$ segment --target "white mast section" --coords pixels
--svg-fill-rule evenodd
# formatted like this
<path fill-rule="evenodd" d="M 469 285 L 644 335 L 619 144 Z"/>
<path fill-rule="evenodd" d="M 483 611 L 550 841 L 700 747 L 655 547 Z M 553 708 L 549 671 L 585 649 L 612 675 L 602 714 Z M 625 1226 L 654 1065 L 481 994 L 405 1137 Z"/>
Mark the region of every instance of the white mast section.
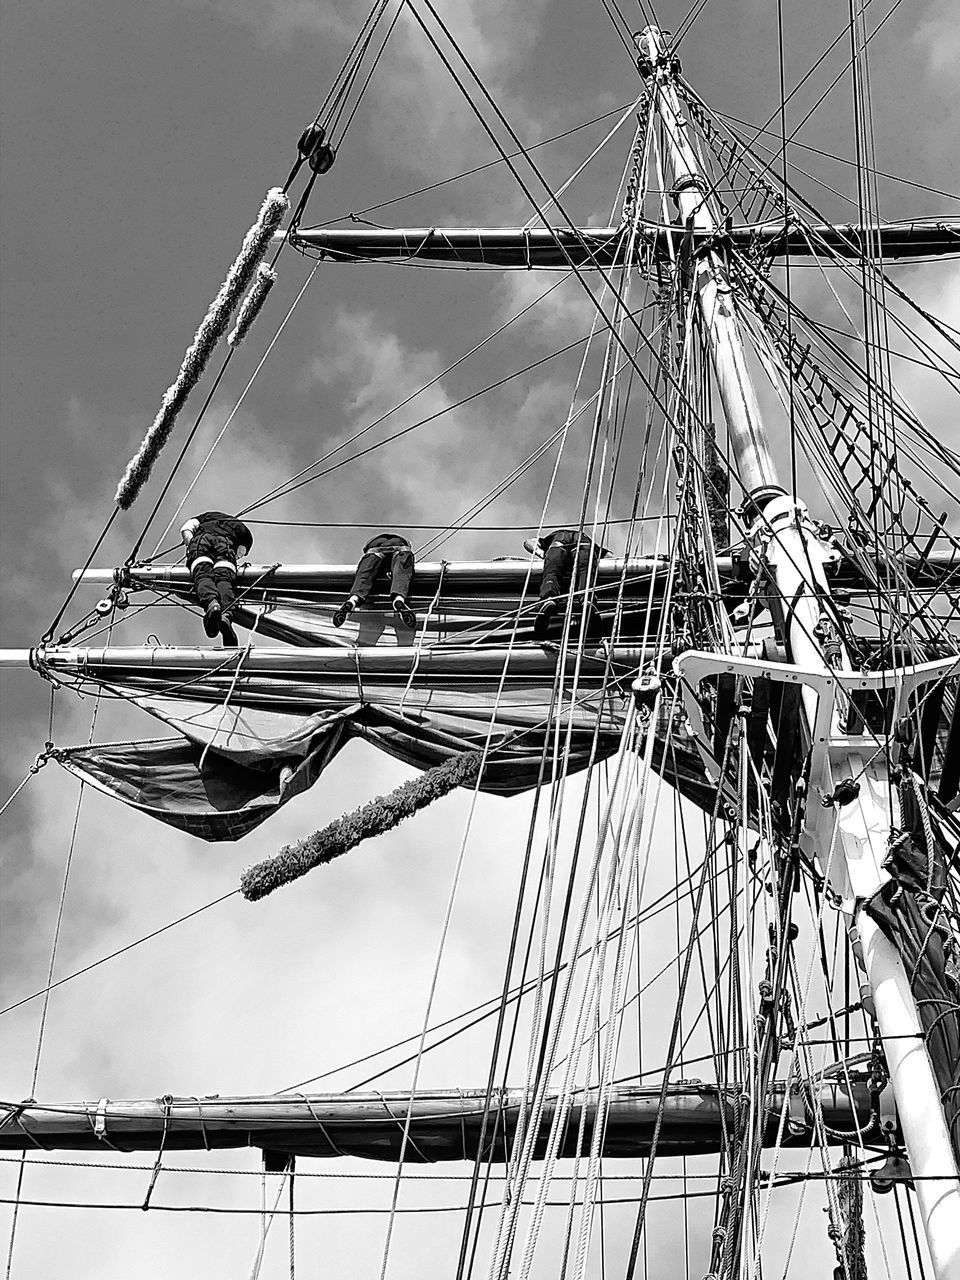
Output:
<path fill-rule="evenodd" d="M 733 295 L 721 257 L 714 248 L 698 253 L 692 262 L 693 284 L 709 340 L 710 352 L 732 446 L 740 468 L 741 477 L 748 494 L 757 490 L 782 492 L 765 435 L 755 390 L 746 364 Z M 667 151 L 671 158 L 676 199 L 684 225 L 710 238 L 718 231 L 707 201 L 708 189 L 687 134 L 669 63 L 663 64 L 655 73 L 655 104 L 664 127 Z M 640 48 L 654 64 L 664 49 L 662 34 L 652 26 L 640 36 Z"/>
<path fill-rule="evenodd" d="M 746 359 L 733 296 L 720 252 L 710 248 L 693 259 L 691 286 L 698 300 L 735 461 L 757 517 L 749 534 L 757 554 L 766 561 L 783 603 L 793 668 L 803 682 L 804 711 L 813 751 L 822 761 L 819 776 L 812 776 L 805 844 L 825 865 L 833 846 L 842 856 L 842 866 L 824 866 L 844 905 L 858 958 L 864 969 L 879 1028 L 936 1280 L 960 1280 L 960 1181 L 935 1076 L 911 984 L 897 948 L 858 905 L 890 878 L 882 868 L 888 835 L 897 824 L 886 762 L 876 757 L 866 739 L 843 734 L 841 716 L 847 703 L 838 686 L 851 683 L 849 659 L 842 658 L 838 671 L 830 666 L 815 635 L 824 593 L 830 592 L 823 567 L 836 556 L 818 537 L 805 507 L 779 483 Z M 685 224 L 710 235 L 718 230 L 707 200 L 707 186 L 689 138 L 674 80 L 674 66 L 662 33 L 651 25 L 638 38 L 638 48 L 652 66 L 651 79 L 672 169 L 675 195 Z M 842 778 L 857 778 L 861 794 L 843 809 L 822 809 L 816 787 L 828 795 Z M 829 697 L 833 710 L 829 725 L 818 712 Z"/>

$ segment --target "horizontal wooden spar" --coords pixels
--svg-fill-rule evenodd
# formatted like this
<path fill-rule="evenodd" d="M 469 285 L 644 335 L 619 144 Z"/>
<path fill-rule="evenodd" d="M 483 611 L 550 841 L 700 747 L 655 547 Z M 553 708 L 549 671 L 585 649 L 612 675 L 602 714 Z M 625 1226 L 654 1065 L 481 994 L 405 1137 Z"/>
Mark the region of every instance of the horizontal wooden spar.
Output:
<path fill-rule="evenodd" d="M 544 566 L 541 560 L 508 559 L 446 563 L 423 562 L 416 565 L 411 600 L 432 600 L 440 588 L 443 598 L 478 599 L 537 594 Z M 237 584 L 255 599 L 272 591 L 280 595 L 341 595 L 349 592 L 356 569 L 356 564 L 255 564 L 238 572 Z M 153 564 L 130 569 L 101 567 L 73 571 L 73 580 L 102 589 L 122 582 L 139 589 L 173 589 L 182 594 L 191 588 L 191 576 L 185 565 Z M 604 558 L 597 563 L 597 585 L 609 595 L 623 587 L 625 596 L 647 598 L 651 578 L 665 578 L 669 557 Z M 917 586 L 935 587 L 946 579 L 960 587 L 960 555 L 953 548 L 933 551 L 922 560 L 908 554 L 900 559 L 907 576 Z M 854 559 L 839 555 L 828 567 L 833 585 L 860 591 L 872 590 Z M 718 574 L 723 582 L 741 573 L 741 566 L 734 556 L 726 555 L 717 558 Z"/>
<path fill-rule="evenodd" d="M 401 259 L 520 268 L 610 267 L 625 264 L 630 237 L 624 227 L 547 228 L 338 228 L 300 228 L 290 236 L 293 243 L 334 261 Z M 732 228 L 729 241 L 740 251 L 760 247 L 771 257 L 788 255 L 792 258 L 860 257 L 866 247 L 872 251 L 878 240 L 885 258 L 911 258 L 960 254 L 960 219 L 931 222 L 868 224 L 820 224 L 807 229 L 791 226 L 785 234 L 782 222 Z M 667 257 L 672 240 L 674 251 L 685 235 L 684 228 L 642 227 L 634 245 L 634 262 L 645 263 L 650 256 Z M 693 230 L 694 249 L 713 238 L 702 231 Z"/>
<path fill-rule="evenodd" d="M 516 593 L 527 581 L 539 588 L 544 562 L 513 559 L 441 563 L 426 561 L 416 563 L 414 587 L 419 594 L 434 594 L 442 578 L 444 587 L 456 594 L 495 594 L 501 591 Z M 350 590 L 356 570 L 356 563 L 344 564 L 309 564 L 253 565 L 238 572 L 237 581 L 242 588 L 258 582 L 266 589 L 273 587 L 285 591 L 323 590 L 333 592 Z M 668 566 L 668 557 L 639 557 L 630 559 L 606 558 L 598 562 L 598 579 L 601 583 L 619 582 L 621 578 L 649 581 L 650 573 L 665 572 Z M 135 584 L 147 586 L 186 585 L 192 580 L 185 565 L 153 564 L 132 568 L 129 575 Z M 109 568 L 89 568 L 74 571 L 73 580 L 107 587 L 124 579 L 124 570 Z M 730 556 L 723 561 L 729 570 Z"/>
<path fill-rule="evenodd" d="M 505 667 L 511 680 L 550 678 L 556 667 L 559 649 L 557 645 L 475 646 L 458 647 L 446 644 L 387 648 L 377 646 L 357 648 L 255 646 L 248 651 L 215 647 L 162 646 L 96 647 L 50 645 L 42 648 L 0 650 L 0 666 L 31 666 L 83 676 L 96 674 L 100 679 L 121 678 L 129 672 L 162 670 L 171 674 L 217 671 L 234 672 L 239 661 L 242 671 L 313 678 L 354 678 L 359 674 L 407 680 L 412 668 L 420 680 L 462 680 L 466 678 L 499 678 Z M 591 648 L 582 655 L 570 652 L 565 663 L 572 673 L 579 663 L 581 681 L 606 678 L 608 658 L 615 672 L 634 669 L 658 656 L 656 647 L 617 645 Z"/>
<path fill-rule="evenodd" d="M 407 1113 L 412 1114 L 405 1160 L 424 1163 L 477 1158 L 486 1094 L 481 1090 L 419 1092 L 412 1100 L 408 1092 L 182 1098 L 42 1104 L 0 1103 L 0 1148 L 7 1150 L 157 1150 L 205 1150 L 251 1146 L 278 1153 L 320 1157 L 348 1156 L 394 1162 L 399 1156 Z M 733 1091 L 693 1081 L 668 1086 L 656 1152 L 671 1156 L 716 1153 L 734 1126 Z M 636 1158 L 649 1155 L 661 1101 L 660 1085 L 639 1087 L 614 1086 L 602 1145 L 605 1157 Z M 870 1099 L 866 1084 L 852 1083 L 849 1094 L 835 1079 L 818 1085 L 816 1105 L 829 1132 L 869 1127 Z M 521 1089 L 494 1094 L 484 1138 L 483 1157 L 504 1162 L 523 1098 Z M 588 1152 L 596 1115 L 596 1093 L 578 1095 L 566 1121 L 561 1147 L 562 1157 L 575 1156 L 581 1108 L 586 1106 L 582 1153 Z M 782 1145 L 809 1146 L 815 1137 L 809 1118 L 811 1100 L 791 1091 Z M 766 1146 L 776 1143 L 785 1085 L 772 1088 L 763 1140 Z M 535 1159 L 543 1158 L 557 1100 L 547 1099 Z"/>

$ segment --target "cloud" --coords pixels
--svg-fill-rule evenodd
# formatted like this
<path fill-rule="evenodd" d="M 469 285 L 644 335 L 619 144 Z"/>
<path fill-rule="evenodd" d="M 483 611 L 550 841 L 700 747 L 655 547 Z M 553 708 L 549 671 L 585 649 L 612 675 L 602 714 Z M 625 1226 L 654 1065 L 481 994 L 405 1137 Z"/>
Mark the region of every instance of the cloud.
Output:
<path fill-rule="evenodd" d="M 556 340 L 567 342 L 588 333 L 595 321 L 602 335 L 607 331 L 597 309 L 576 277 L 552 277 L 530 272 L 510 272 L 505 275 L 500 290 L 502 297 L 501 309 L 505 320 L 530 304 L 536 303 L 526 327 L 534 341 L 549 341 L 551 345 L 556 345 Z M 558 285 L 538 301 L 552 283 Z M 613 312 L 609 302 L 604 308 L 608 315 Z M 598 274 L 596 281 L 588 280 L 591 284 L 602 285 Z"/>
<path fill-rule="evenodd" d="M 928 4 L 913 33 L 912 40 L 924 54 L 929 71 L 945 80 L 948 91 L 956 91 L 956 67 L 960 57 L 960 23 L 957 18 L 957 10 L 953 0 L 934 0 L 934 3 Z"/>
<path fill-rule="evenodd" d="M 358 511 L 392 512 L 394 520 L 452 519 L 501 480 L 566 419 L 570 400 L 569 366 L 556 374 L 538 371 L 454 409 L 459 396 L 452 388 L 453 376 L 443 378 L 327 464 L 437 414 L 443 415 L 318 483 L 350 493 Z M 333 438 L 324 441 L 326 448 L 364 428 L 414 391 L 441 375 L 445 363 L 437 351 L 418 349 L 369 313 L 342 311 L 325 331 L 324 343 L 305 373 L 307 384 L 335 391 L 347 409 Z M 482 516 L 479 523 L 537 523 L 549 460 L 525 482 L 518 483 L 508 498 Z M 457 556 L 465 556 L 468 545 L 485 546 L 486 555 L 519 551 L 519 536 L 498 547 L 496 537 L 489 534 L 473 543 L 458 537 Z M 463 390 L 466 395 L 484 384 L 484 378 L 473 375 Z M 537 339 L 543 336 L 541 327 L 531 320 L 524 331 Z M 516 344 L 505 336 L 492 359 Z M 512 314 L 525 299 L 521 296 L 504 309 Z M 551 328 L 561 317 L 544 315 L 544 322 Z"/>
<path fill-rule="evenodd" d="M 494 151 L 471 107 L 410 10 L 404 4 L 383 58 L 378 65 L 358 116 L 382 162 L 433 176 L 490 159 Z M 521 68 L 535 49 L 547 0 L 531 0 L 520 8 L 511 0 L 447 0 L 438 11 L 461 52 L 521 136 L 532 137 L 539 123 L 522 89 Z M 256 0 L 214 0 L 213 6 L 224 20 L 249 25 L 265 44 L 285 46 L 313 36 L 324 53 L 336 48 L 336 63 L 331 57 L 326 67 L 330 83 L 358 31 L 362 12 L 346 0 L 331 3 L 318 0 Z M 480 105 L 481 95 L 466 68 L 422 5 L 417 7 L 462 80 L 470 99 Z M 392 3 L 381 21 L 372 49 L 376 49 L 399 7 Z M 482 104 L 483 116 L 492 118 L 488 105 Z M 497 123 L 498 135 L 507 138 Z"/>
<path fill-rule="evenodd" d="M 264 44 L 288 47 L 302 36 L 314 36 L 344 45 L 344 53 L 351 43 L 363 15 L 357 7 L 344 0 L 332 3 L 328 0 L 191 0 L 196 7 L 215 11 L 226 20 L 241 23 L 252 29 Z"/>
<path fill-rule="evenodd" d="M 475 103 L 506 143 L 503 127 L 496 123 L 474 80 L 428 16 L 427 22 L 467 91 L 461 92 L 417 22 L 406 12 L 397 30 L 397 44 L 377 86 L 378 106 L 373 135 L 378 147 L 395 153 L 397 148 L 425 173 L 443 172 L 453 165 L 463 168 L 489 157 L 493 149 L 466 98 Z M 442 6 L 440 13 L 460 51 L 519 135 L 533 137 L 539 128 L 513 78 L 533 47 L 545 5 L 544 0 L 533 0 L 520 10 L 509 0 L 455 0 Z"/>

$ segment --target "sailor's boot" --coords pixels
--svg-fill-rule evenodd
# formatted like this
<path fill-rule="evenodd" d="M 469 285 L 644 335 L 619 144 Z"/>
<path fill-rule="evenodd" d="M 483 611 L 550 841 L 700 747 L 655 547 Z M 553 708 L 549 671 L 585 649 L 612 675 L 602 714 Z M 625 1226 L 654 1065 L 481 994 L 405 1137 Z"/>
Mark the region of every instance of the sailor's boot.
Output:
<path fill-rule="evenodd" d="M 357 606 L 359 602 L 356 597 L 351 596 L 341 604 L 332 616 L 332 622 L 335 628 L 341 628 L 347 617 Z"/>
<path fill-rule="evenodd" d="M 221 608 L 219 600 L 215 599 L 209 601 L 205 607 L 203 622 L 203 627 L 206 635 L 212 639 L 220 633 L 221 625 Z"/>
<path fill-rule="evenodd" d="M 392 605 L 393 610 L 399 619 L 403 626 L 412 629 L 416 627 L 416 616 L 407 603 L 406 599 L 402 595 L 398 595 L 393 598 Z"/>
<path fill-rule="evenodd" d="M 539 642 L 545 640 L 549 633 L 551 620 L 560 608 L 560 601 L 555 598 L 549 598 L 540 604 L 534 623 L 534 639 Z"/>

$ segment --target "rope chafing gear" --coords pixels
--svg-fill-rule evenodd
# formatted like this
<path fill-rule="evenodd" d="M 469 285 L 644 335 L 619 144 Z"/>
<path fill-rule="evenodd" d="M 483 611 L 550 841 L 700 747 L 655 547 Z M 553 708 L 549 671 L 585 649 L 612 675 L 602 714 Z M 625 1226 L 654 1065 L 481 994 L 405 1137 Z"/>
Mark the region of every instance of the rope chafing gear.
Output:
<path fill-rule="evenodd" d="M 834 1245 L 839 1263 L 833 1273 L 835 1280 L 868 1280 L 864 1248 L 863 1189 L 861 1178 L 861 1168 L 853 1154 L 844 1154 L 836 1168 L 837 1184 L 836 1208 L 828 1204 L 830 1219 L 828 1234 Z"/>
<path fill-rule="evenodd" d="M 117 489 L 114 500 L 121 509 L 129 509 L 150 476 L 154 463 L 170 435 L 178 414 L 203 373 L 216 344 L 225 332 L 230 318 L 268 248 L 273 235 L 290 206 L 289 198 L 278 188 L 272 188 L 267 194 L 255 222 L 245 237 L 241 249 L 186 352 L 176 380 L 166 391 L 159 412 L 135 455 L 130 461 Z"/>
<path fill-rule="evenodd" d="M 228 346 L 237 347 L 246 335 L 259 313 L 268 294 L 278 278 L 276 270 L 262 262 L 258 267 L 256 276 L 239 309 L 234 326 L 227 338 Z"/>
<path fill-rule="evenodd" d="M 247 901 L 255 901 L 352 849 L 366 839 L 384 833 L 459 786 L 473 783 L 478 775 L 483 755 L 480 751 L 460 755 L 402 785 L 386 796 L 379 797 L 294 845 L 284 846 L 277 855 L 246 870 L 241 877 L 240 889 Z"/>

